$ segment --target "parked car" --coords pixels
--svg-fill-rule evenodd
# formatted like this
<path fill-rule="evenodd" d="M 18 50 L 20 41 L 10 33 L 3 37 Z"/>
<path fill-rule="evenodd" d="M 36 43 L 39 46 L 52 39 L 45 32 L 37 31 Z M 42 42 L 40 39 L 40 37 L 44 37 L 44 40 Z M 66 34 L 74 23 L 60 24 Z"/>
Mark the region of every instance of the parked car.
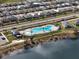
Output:
<path fill-rule="evenodd" d="M 15 30 L 11 30 L 11 31 L 14 37 L 15 36 L 17 39 L 22 38 L 22 36 L 19 32 Z"/>

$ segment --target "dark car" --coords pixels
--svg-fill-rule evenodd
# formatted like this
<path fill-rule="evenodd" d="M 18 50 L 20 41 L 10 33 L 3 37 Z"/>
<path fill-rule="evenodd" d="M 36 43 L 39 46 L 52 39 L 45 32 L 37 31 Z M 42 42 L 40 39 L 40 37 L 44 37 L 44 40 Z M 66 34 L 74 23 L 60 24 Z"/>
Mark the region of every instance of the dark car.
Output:
<path fill-rule="evenodd" d="M 14 37 L 15 36 L 18 40 L 18 38 L 22 38 L 22 36 L 18 31 L 14 30 L 11 31 Z"/>

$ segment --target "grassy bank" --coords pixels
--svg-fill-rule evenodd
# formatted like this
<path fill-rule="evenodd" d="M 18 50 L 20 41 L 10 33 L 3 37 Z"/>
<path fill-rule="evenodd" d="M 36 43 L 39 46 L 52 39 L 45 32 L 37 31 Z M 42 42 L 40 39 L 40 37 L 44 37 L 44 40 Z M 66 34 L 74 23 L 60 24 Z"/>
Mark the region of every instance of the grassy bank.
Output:
<path fill-rule="evenodd" d="M 24 0 L 0 0 L 0 3 L 8 3 L 19 2 Z"/>
<path fill-rule="evenodd" d="M 6 36 L 9 41 L 9 43 L 16 39 L 12 34 L 10 31 L 5 31 L 3 32 L 5 36 Z"/>

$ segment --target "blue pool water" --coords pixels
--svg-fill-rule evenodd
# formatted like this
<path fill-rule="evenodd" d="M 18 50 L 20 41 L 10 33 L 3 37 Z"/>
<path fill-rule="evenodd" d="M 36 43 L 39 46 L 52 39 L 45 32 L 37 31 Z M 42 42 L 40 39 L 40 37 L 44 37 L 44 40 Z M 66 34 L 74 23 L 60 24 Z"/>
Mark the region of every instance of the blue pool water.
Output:
<path fill-rule="evenodd" d="M 37 27 L 32 29 L 32 33 L 37 33 L 43 31 L 49 31 L 49 33 L 52 29 L 52 26 L 54 25 L 48 25 L 44 27 Z"/>

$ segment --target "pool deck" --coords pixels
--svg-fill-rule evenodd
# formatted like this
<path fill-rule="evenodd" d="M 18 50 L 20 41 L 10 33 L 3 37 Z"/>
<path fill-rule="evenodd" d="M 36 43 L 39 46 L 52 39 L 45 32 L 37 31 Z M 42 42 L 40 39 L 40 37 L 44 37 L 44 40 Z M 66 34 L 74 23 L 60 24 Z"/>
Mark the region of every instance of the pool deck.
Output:
<path fill-rule="evenodd" d="M 48 33 L 52 31 L 57 31 L 59 28 L 59 26 L 51 25 L 53 24 L 49 24 L 47 25 L 41 26 L 39 27 L 29 28 L 19 32 L 22 33 L 20 34 L 27 36 L 32 36 L 38 34 Z"/>

